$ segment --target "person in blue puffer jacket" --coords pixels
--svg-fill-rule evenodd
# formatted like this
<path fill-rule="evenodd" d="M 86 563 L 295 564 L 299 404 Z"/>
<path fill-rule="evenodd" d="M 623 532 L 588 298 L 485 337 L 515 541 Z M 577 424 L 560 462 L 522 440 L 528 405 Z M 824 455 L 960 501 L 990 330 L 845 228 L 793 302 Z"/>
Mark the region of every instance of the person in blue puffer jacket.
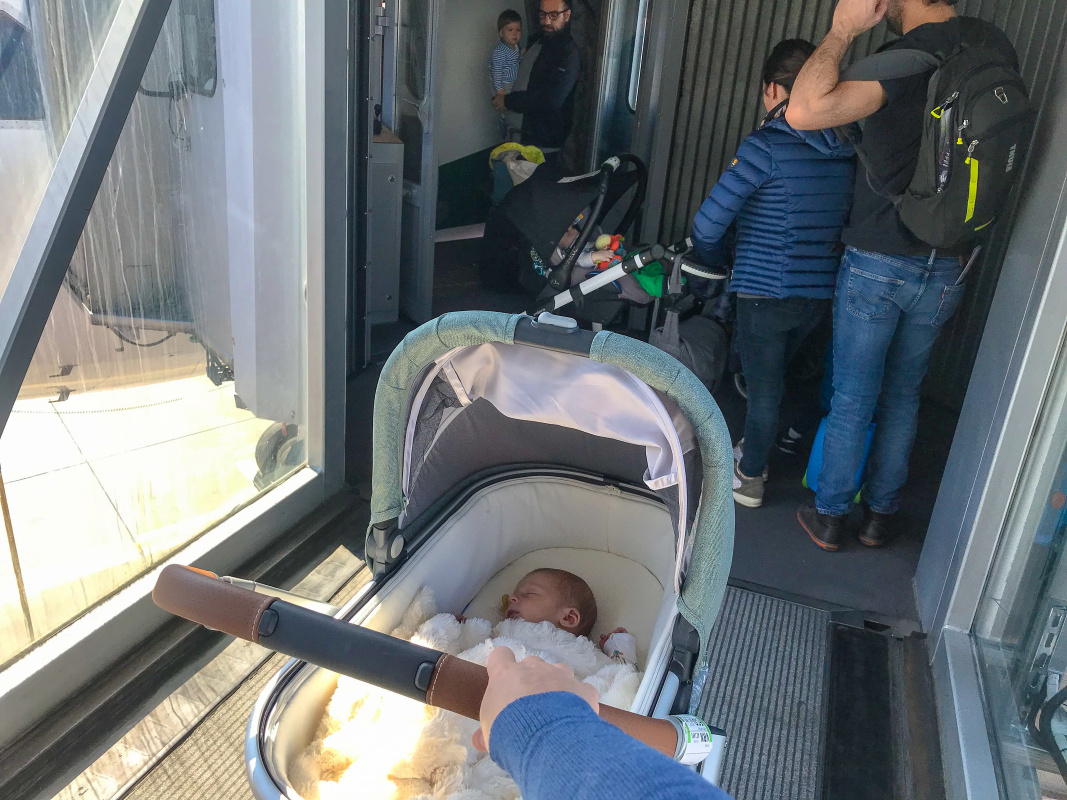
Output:
<path fill-rule="evenodd" d="M 768 113 L 761 125 L 743 141 L 733 161 L 699 209 L 694 222 L 693 239 L 699 255 L 709 266 L 722 263 L 725 231 L 736 221 L 737 239 L 731 290 L 737 293 L 737 343 L 748 391 L 745 433 L 735 450 L 734 501 L 751 508 L 762 505 L 768 455 L 776 437 L 787 364 L 804 340 L 830 310 L 841 255 L 840 238 L 851 204 L 855 172 L 853 147 L 841 141 L 833 131 L 796 131 L 785 119 L 788 97 L 798 73 L 815 48 L 810 42 L 793 39 L 777 44 L 763 69 L 763 101 Z"/>

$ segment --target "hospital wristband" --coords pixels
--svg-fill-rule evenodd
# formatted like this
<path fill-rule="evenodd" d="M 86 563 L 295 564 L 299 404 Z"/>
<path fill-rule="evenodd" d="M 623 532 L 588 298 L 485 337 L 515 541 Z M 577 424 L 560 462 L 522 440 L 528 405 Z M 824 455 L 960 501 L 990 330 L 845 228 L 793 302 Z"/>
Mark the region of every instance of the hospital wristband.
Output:
<path fill-rule="evenodd" d="M 678 741 L 674 759 L 685 765 L 696 765 L 705 760 L 712 753 L 714 736 L 709 727 L 704 721 L 697 717 L 689 715 L 673 715 L 667 717 L 676 730 Z"/>

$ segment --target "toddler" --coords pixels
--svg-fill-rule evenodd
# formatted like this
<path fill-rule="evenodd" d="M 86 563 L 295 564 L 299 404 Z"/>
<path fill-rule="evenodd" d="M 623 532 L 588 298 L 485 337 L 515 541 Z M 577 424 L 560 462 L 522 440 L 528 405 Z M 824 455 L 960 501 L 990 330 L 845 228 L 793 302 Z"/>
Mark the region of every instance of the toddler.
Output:
<path fill-rule="evenodd" d="M 578 576 L 564 570 L 544 568 L 532 571 L 521 579 L 511 594 L 504 596 L 502 610 L 506 618 L 537 622 L 548 621 L 558 628 L 578 636 L 590 637 L 597 618 L 597 608 L 595 598 L 588 584 Z M 636 640 L 623 628 L 617 628 L 612 633 L 601 636 L 599 646 L 608 656 L 636 664 Z"/>
<path fill-rule="evenodd" d="M 500 40 L 492 51 L 489 61 L 489 72 L 495 95 L 501 97 L 510 92 L 516 79 L 523 52 L 518 46 L 522 33 L 522 18 L 515 10 L 507 9 L 498 18 L 497 27 Z M 501 134 L 502 138 L 507 138 L 507 124 L 502 113 L 500 117 Z"/>

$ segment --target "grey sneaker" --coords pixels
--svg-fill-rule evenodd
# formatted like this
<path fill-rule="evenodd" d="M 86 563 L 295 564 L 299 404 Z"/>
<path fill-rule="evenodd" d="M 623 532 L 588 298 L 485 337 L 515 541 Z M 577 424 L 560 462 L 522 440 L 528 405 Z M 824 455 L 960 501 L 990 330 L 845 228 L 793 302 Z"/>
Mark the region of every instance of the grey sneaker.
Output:
<path fill-rule="evenodd" d="M 762 476 L 751 478 L 743 476 L 739 468 L 739 461 L 734 461 L 733 496 L 736 502 L 746 507 L 757 508 L 762 505 L 766 478 Z"/>
<path fill-rule="evenodd" d="M 735 473 L 737 470 L 737 466 L 743 458 L 743 449 L 744 437 L 733 447 L 733 455 L 735 463 Z M 769 476 L 769 467 L 765 466 L 762 477 L 765 482 Z"/>

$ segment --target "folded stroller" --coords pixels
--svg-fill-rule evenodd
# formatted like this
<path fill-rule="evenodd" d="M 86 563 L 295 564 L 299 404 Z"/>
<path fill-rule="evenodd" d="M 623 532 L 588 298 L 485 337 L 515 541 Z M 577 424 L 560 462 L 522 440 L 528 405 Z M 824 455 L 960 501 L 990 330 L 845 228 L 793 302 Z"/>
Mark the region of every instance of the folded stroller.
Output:
<path fill-rule="evenodd" d="M 499 290 L 523 291 L 538 298 L 531 305 L 531 313 L 566 311 L 596 328 L 623 326 L 633 335 L 638 335 L 672 355 L 693 371 L 711 392 L 716 389 L 726 368 L 730 341 L 721 326 L 695 308 L 685 280 L 695 278 L 718 286 L 727 276 L 726 270 L 704 266 L 695 257 L 692 241 L 688 238 L 666 249 L 659 245 L 635 245 L 621 262 L 596 272 L 576 266 L 578 257 L 603 224 L 612 231 L 639 240 L 647 174 L 644 164 L 635 156 L 625 155 L 605 161 L 598 171 L 571 177 L 550 166 L 539 166 L 527 180 L 515 187 L 491 214 L 485 230 L 480 268 L 483 285 Z M 572 224 L 581 232 L 565 253 L 559 250 L 560 239 Z M 636 307 L 650 307 L 652 313 L 630 314 Z"/>
<path fill-rule="evenodd" d="M 259 643 L 298 656 L 276 675 L 260 695 L 247 729 L 246 756 L 253 792 L 261 800 L 299 797 L 286 776 L 295 759 L 310 741 L 340 671 L 420 699 L 442 667 L 428 662 L 427 650 L 374 633 L 392 631 L 417 592 L 429 586 L 443 610 L 491 619 L 503 593 L 528 571 L 545 566 L 570 570 L 588 581 L 599 604 L 598 631 L 624 625 L 637 639 L 639 667 L 646 673 L 622 728 L 639 719 L 652 728 L 666 724 L 659 719 L 697 707 L 694 678 L 706 661 L 711 631 L 725 592 L 733 547 L 732 444 L 720 410 L 703 385 L 674 358 L 648 344 L 616 333 L 583 331 L 569 318 L 462 311 L 432 320 L 408 335 L 388 360 L 378 382 L 373 421 L 373 489 L 365 558 L 375 577 L 367 587 L 330 617 L 277 600 L 266 612 L 251 602 L 243 612 L 259 624 Z M 165 593 L 157 587 L 157 603 L 220 629 L 247 635 L 242 623 L 227 628 L 217 609 L 229 600 L 200 600 L 196 617 L 173 584 Z M 713 780 L 722 753 L 719 732 L 703 773 Z M 283 633 L 275 608 L 300 622 Z M 218 581 L 194 574 L 199 585 L 218 588 Z M 466 700 L 476 717 L 479 694 Z"/>
<path fill-rule="evenodd" d="M 480 269 L 482 283 L 490 289 L 522 291 L 538 297 L 538 306 L 560 292 L 585 284 L 566 301 L 576 303 L 573 313 L 586 321 L 607 327 L 623 322 L 629 307 L 651 304 L 663 292 L 648 289 L 651 280 L 638 281 L 632 273 L 651 266 L 664 251 L 637 245 L 626 246 L 631 255 L 642 254 L 629 270 L 612 269 L 594 273 L 577 265 L 579 257 L 598 232 L 623 234 L 628 242 L 639 243 L 647 175 L 643 162 L 635 156 L 625 155 L 609 159 L 597 170 L 584 175 L 569 176 L 549 164 L 538 167 L 529 178 L 511 190 L 502 203 L 492 211 L 486 225 Z M 560 248 L 560 240 L 572 225 L 580 234 L 565 251 Z M 692 274 L 718 279 L 725 275 L 706 269 Z M 550 310 L 561 307 L 558 302 L 544 305 Z M 665 274 L 671 265 L 661 265 Z M 695 261 L 686 265 L 696 270 Z M 610 271 L 610 279 L 601 277 Z"/>

